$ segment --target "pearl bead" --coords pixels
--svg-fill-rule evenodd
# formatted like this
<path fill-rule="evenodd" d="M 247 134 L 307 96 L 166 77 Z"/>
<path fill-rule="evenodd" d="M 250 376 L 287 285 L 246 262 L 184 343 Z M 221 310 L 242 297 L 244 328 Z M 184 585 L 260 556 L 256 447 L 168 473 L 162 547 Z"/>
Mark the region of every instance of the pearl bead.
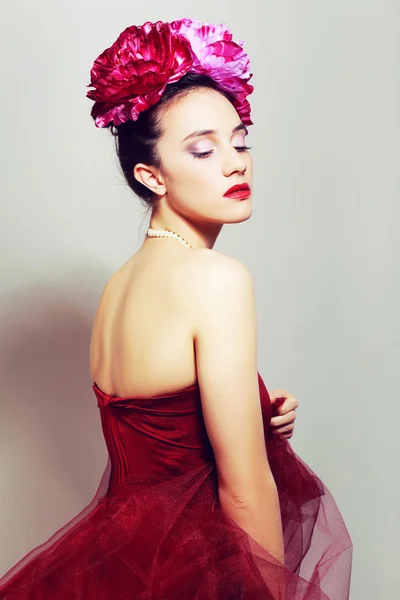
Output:
<path fill-rule="evenodd" d="M 169 230 L 163 229 L 165 230 L 158 230 L 150 228 L 149 228 L 147 232 L 146 233 L 147 236 L 152 237 L 168 237 L 172 239 L 175 239 L 183 244 L 188 247 L 191 248 L 190 244 L 187 242 L 178 234 Z"/>

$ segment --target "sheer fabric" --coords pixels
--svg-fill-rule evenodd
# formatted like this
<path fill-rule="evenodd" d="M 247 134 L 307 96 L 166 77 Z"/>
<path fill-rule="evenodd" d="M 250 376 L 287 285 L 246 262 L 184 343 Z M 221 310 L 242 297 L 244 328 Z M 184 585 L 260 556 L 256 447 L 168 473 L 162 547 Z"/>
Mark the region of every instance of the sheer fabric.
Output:
<path fill-rule="evenodd" d="M 174 393 L 146 398 L 121 398 L 105 394 L 94 382 L 93 387 L 100 410 L 103 430 L 109 453 L 109 462 L 94 498 L 84 510 L 43 544 L 29 553 L 0 580 L 0 599 L 5 600 L 280 600 L 348 600 L 352 555 L 351 539 L 332 495 L 315 473 L 295 454 L 286 438 L 270 433 L 271 406 L 268 391 L 259 373 L 259 385 L 267 452 L 279 494 L 285 545 L 285 566 L 279 562 L 223 512 L 218 501 L 215 460 L 202 417 L 200 390 L 197 384 Z"/>

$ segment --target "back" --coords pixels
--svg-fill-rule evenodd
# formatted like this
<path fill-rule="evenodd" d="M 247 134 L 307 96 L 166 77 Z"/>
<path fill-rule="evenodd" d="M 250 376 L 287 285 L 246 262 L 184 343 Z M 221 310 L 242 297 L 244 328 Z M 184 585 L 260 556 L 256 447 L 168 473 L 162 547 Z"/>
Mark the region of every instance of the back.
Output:
<path fill-rule="evenodd" d="M 95 322 L 92 341 L 92 378 L 103 391 L 123 398 L 158 395 L 185 388 L 198 381 L 200 392 L 202 416 L 215 459 L 219 500 L 226 513 L 281 561 L 283 551 L 282 533 L 277 492 L 267 456 L 257 368 L 256 319 L 253 281 L 249 270 L 238 261 L 206 248 L 188 250 L 168 240 L 145 245 L 112 277 L 103 294 Z M 161 457 L 166 467 L 171 457 L 168 452 Z"/>
<path fill-rule="evenodd" d="M 213 251 L 205 249 L 193 249 L 189 251 L 172 241 L 146 240 L 143 245 L 107 282 L 100 300 L 93 326 L 90 353 L 91 375 L 93 381 L 106 393 L 119 396 L 150 396 L 187 387 L 197 381 L 193 339 L 193 320 L 190 308 L 190 300 L 192 292 L 191 281 L 195 276 L 196 253 Z"/>

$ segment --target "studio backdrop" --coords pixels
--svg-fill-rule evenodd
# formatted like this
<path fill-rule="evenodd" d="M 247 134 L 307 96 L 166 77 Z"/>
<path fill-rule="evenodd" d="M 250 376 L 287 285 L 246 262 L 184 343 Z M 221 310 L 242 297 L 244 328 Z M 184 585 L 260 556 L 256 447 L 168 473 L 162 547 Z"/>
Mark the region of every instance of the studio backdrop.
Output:
<path fill-rule="evenodd" d="M 108 459 L 89 370 L 89 349 L 92 320 L 103 288 L 110 275 L 141 245 L 148 220 L 139 201 L 127 187 L 119 170 L 110 132 L 96 128 L 90 115 L 92 103 L 86 96 L 90 68 L 95 57 L 128 25 L 186 17 L 229 26 L 250 55 L 255 91 L 251 97 L 253 126 L 248 129 L 254 162 L 253 215 L 246 223 L 224 227 L 214 249 L 243 261 L 252 271 L 256 288 L 259 370 L 269 388 L 284 388 L 297 397 L 300 403 L 292 445 L 332 491 L 354 542 L 351 600 L 398 600 L 400 587 L 399 552 L 399 338 L 399 147 L 400 3 L 388 0 L 286 1 L 255 0 L 185 1 L 134 3 L 122 0 L 113 5 L 103 0 L 59 2 L 16 0 L 1 13 L 1 176 L 0 435 L 0 575 L 78 513 L 92 499 Z"/>

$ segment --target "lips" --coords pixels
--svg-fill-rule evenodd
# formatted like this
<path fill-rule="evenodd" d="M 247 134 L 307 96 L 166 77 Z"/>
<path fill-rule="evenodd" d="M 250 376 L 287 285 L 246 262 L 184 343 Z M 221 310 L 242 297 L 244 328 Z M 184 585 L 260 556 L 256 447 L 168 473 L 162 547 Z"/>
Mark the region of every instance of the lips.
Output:
<path fill-rule="evenodd" d="M 247 183 L 243 183 L 243 184 L 234 185 L 225 192 L 224 196 L 242 196 L 249 195 L 250 191 L 250 187 Z"/>

